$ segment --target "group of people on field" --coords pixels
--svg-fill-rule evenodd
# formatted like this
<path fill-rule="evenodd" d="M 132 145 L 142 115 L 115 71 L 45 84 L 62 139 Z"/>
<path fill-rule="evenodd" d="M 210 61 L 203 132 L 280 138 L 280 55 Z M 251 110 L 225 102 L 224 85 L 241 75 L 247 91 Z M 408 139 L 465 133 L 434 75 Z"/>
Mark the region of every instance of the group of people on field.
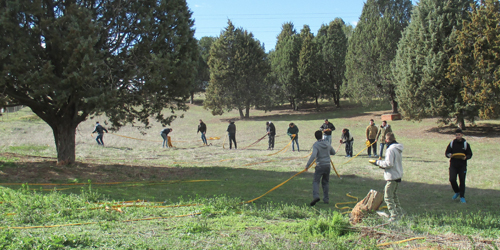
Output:
<path fill-rule="evenodd" d="M 366 136 L 368 152 L 368 157 L 371 157 L 371 148 L 373 148 L 374 156 L 379 158 L 376 160 L 369 160 L 369 163 L 375 165 L 384 170 L 384 179 L 387 181 L 384 189 L 384 200 L 387 205 L 390 215 L 389 221 L 394 221 L 399 219 L 404 213 L 397 194 L 398 187 L 402 180 L 403 176 L 402 153 L 404 148 L 402 144 L 398 143 L 390 126 L 384 120 L 379 129 L 375 125 L 372 118 L 370 124 L 366 129 Z M 461 203 L 466 203 L 465 196 L 465 184 L 467 169 L 467 160 L 471 159 L 472 155 L 471 147 L 463 137 L 463 133 L 461 129 L 455 130 L 455 139 L 448 144 L 445 152 L 445 156 L 450 159 L 449 176 L 449 180 L 454 193 L 451 200 L 457 200 L 459 197 Z M 310 205 L 313 206 L 320 201 L 319 188 L 320 181 L 323 189 L 323 200 L 327 205 L 329 201 L 328 191 L 329 187 L 330 163 L 330 155 L 335 155 L 335 151 L 332 147 L 328 137 L 324 136 L 321 131 L 316 131 L 315 136 L 317 140 L 313 146 L 313 151 L 311 156 L 306 164 L 306 169 L 310 168 L 315 159 L 316 165 L 313 181 L 313 199 Z M 352 157 L 352 143 L 354 139 L 347 129 L 342 130 L 342 138 L 340 142 L 346 144 L 346 157 Z M 380 155 L 376 155 L 376 142 L 380 139 L 384 140 L 381 143 Z M 387 150 L 384 160 L 382 158 L 383 150 L 385 146 Z M 459 185 L 457 182 L 457 175 L 459 179 Z M 328 125 L 326 120 L 324 125 Z"/>
<path fill-rule="evenodd" d="M 402 180 L 403 176 L 402 153 L 404 148 L 402 144 L 398 143 L 390 125 L 384 120 L 378 128 L 372 118 L 366 129 L 366 141 L 368 157 L 372 157 L 372 148 L 375 160 L 369 160 L 370 163 L 384 170 L 384 178 L 386 182 L 384 193 L 384 199 L 390 213 L 390 221 L 398 220 L 403 213 L 397 193 L 398 187 Z M 334 125 L 325 119 L 324 124 L 314 134 L 317 141 L 313 144 L 311 155 L 304 168 L 309 169 L 315 160 L 316 164 L 313 182 L 313 199 L 309 205 L 313 206 L 320 201 L 319 188 L 320 182 L 323 190 L 323 202 L 329 204 L 329 178 L 331 166 L 330 155 L 337 154 L 331 145 L 332 132 L 336 129 Z M 455 139 L 448 144 L 445 153 L 445 157 L 450 158 L 449 179 L 454 194 L 452 200 L 460 199 L 460 203 L 466 203 L 465 196 L 465 184 L 467 169 L 467 160 L 471 159 L 472 155 L 471 147 L 463 137 L 462 129 L 456 129 L 455 134 Z M 346 157 L 352 157 L 354 138 L 348 129 L 343 128 L 340 143 L 345 145 Z M 299 129 L 295 123 L 290 123 L 287 132 L 292 141 L 292 150 L 300 151 L 298 139 Z M 276 136 L 276 126 L 269 120 L 266 124 L 266 133 L 268 137 L 268 150 L 273 150 Z M 234 121 L 230 121 L 227 130 L 229 141 L 229 149 L 232 149 L 232 144 L 237 150 L 236 135 L 236 126 Z M 160 133 L 163 140 L 162 147 L 172 147 L 169 134 L 174 129 L 165 127 Z M 102 138 L 104 133 L 109 131 L 97 122 L 93 133 L 98 133 L 96 140 L 99 145 L 104 146 Z M 208 146 L 206 136 L 207 126 L 200 118 L 197 133 L 201 133 L 203 144 Z M 380 139 L 380 151 L 377 156 L 377 143 Z M 383 148 L 387 148 L 385 159 L 383 155 Z M 459 183 L 457 183 L 457 175 Z"/>

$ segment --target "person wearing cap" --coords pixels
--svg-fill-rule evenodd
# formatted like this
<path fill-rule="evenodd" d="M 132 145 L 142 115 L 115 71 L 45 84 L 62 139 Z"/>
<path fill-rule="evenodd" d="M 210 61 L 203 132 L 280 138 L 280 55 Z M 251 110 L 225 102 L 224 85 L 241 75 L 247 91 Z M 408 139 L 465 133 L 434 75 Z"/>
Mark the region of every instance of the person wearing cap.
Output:
<path fill-rule="evenodd" d="M 207 140 L 206 138 L 206 134 L 207 128 L 205 123 L 200 119 L 199 121 L 200 123 L 198 126 L 198 128 L 197 133 L 201 132 L 201 138 L 203 142 L 204 145 L 207 146 L 208 146 Z"/>
<path fill-rule="evenodd" d="M 373 119 L 370 119 L 370 124 L 367 126 L 366 131 L 366 139 L 370 146 L 369 145 L 367 149 L 368 157 L 371 157 L 371 151 L 373 147 L 373 149 L 374 157 L 378 157 L 377 152 L 376 135 L 377 137 L 378 128 L 376 127 Z"/>
<path fill-rule="evenodd" d="M 380 147 L 379 160 L 381 160 L 383 155 L 383 151 L 386 144 L 384 140 L 386 136 L 387 133 L 392 132 L 392 129 L 390 125 L 386 123 L 388 122 L 386 121 L 382 121 L 382 124 L 379 129 L 375 141 L 378 141 L 381 135 L 381 137 L 382 141 L 380 141 Z"/>
<path fill-rule="evenodd" d="M 324 123 L 320 128 L 320 129 L 323 133 L 323 139 L 329 142 L 331 146 L 332 139 L 331 141 L 331 137 L 332 131 L 336 130 L 335 129 L 335 126 L 327 120 L 326 118 Z"/>
<path fill-rule="evenodd" d="M 314 134 L 317 141 L 313 145 L 313 150 L 311 155 L 306 165 L 305 169 L 308 170 L 312 164 L 314 160 L 316 160 L 316 164 L 313 182 L 313 200 L 310 204 L 310 206 L 314 206 L 320 200 L 319 191 L 319 184 L 321 180 L 323 191 L 323 200 L 325 204 L 329 204 L 329 197 L 328 193 L 329 189 L 329 178 L 331 166 L 330 165 L 331 161 L 330 159 L 330 155 L 335 155 L 335 151 L 329 142 L 322 138 L 322 132 L 318 130 Z"/>
<path fill-rule="evenodd" d="M 460 203 L 466 203 L 465 196 L 465 184 L 467 169 L 467 160 L 471 159 L 472 155 L 472 151 L 470 146 L 463 137 L 463 133 L 461 129 L 457 129 L 455 132 L 455 139 L 448 144 L 445 154 L 447 158 L 450 158 L 449 176 L 449 180 L 453 190 L 455 194 L 453 195 L 452 200 L 455 200 L 460 197 Z M 457 174 L 459 178 L 460 185 L 457 185 Z"/>
<path fill-rule="evenodd" d="M 274 148 L 275 137 L 276 133 L 276 129 L 274 124 L 270 121 L 266 122 L 266 128 L 267 134 L 269 138 L 268 145 L 268 150 L 273 150 Z"/>
<path fill-rule="evenodd" d="M 227 129 L 229 140 L 230 149 L 232 149 L 232 143 L 234 142 L 235 149 L 237 149 L 236 136 L 235 138 L 236 131 L 236 127 L 234 123 L 234 121 L 229 121 L 229 124 Z"/>
<path fill-rule="evenodd" d="M 97 121 L 96 124 L 94 131 L 93 130 L 92 134 L 97 132 L 98 134 L 97 138 L 96 136 L 96 140 L 98 144 L 99 145 L 104 146 L 103 140 L 103 136 L 104 130 L 107 134 L 108 132 L 109 131 L 105 128 Z"/>
<path fill-rule="evenodd" d="M 287 135 L 289 135 L 292 141 L 292 151 L 295 151 L 295 148 L 294 146 L 296 143 L 297 147 L 297 151 L 301 152 L 300 151 L 298 140 L 298 134 L 299 130 L 297 126 L 293 123 L 290 123 L 287 131 Z"/>

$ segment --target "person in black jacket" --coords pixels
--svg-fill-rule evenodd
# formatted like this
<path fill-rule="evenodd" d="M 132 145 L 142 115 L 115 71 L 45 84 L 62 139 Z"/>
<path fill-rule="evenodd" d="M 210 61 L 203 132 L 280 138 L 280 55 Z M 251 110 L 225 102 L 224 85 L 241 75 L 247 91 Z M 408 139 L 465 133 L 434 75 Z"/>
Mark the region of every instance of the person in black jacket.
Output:
<path fill-rule="evenodd" d="M 204 145 L 208 146 L 207 140 L 206 137 L 206 132 L 207 128 L 205 123 L 200 119 L 199 121 L 200 123 L 198 126 L 197 134 L 199 132 L 201 132 L 201 138 L 203 142 Z"/>
<path fill-rule="evenodd" d="M 466 203 L 465 196 L 464 197 L 465 189 L 465 184 L 467 169 L 467 160 L 472 158 L 472 151 L 470 146 L 463 137 L 463 133 L 461 129 L 457 129 L 455 132 L 456 139 L 451 142 L 447 147 L 445 154 L 447 158 L 450 158 L 449 176 L 449 180 L 451 184 L 452 188 L 455 193 L 451 199 L 456 200 L 460 196 L 460 203 Z M 460 186 L 457 185 L 457 174 L 459 178 Z"/>
<path fill-rule="evenodd" d="M 267 134 L 269 138 L 268 146 L 268 150 L 273 150 L 274 148 L 274 144 L 275 140 L 276 130 L 274 124 L 270 121 L 268 122 L 266 122 L 266 126 Z"/>
<path fill-rule="evenodd" d="M 99 122 L 96 122 L 96 125 L 94 131 L 91 133 L 98 133 L 98 137 L 97 135 L 96 140 L 98 144 L 99 145 L 105 146 L 104 145 L 102 138 L 103 140 L 103 136 L 104 130 L 107 134 L 108 132 L 108 130 L 101 125 L 100 126 Z"/>
<path fill-rule="evenodd" d="M 335 130 L 335 126 L 327 120 L 326 118 L 324 123 L 320 128 L 320 129 L 323 133 L 323 140 L 325 140 L 329 142 L 331 145 L 332 140 L 331 139 L 331 132 Z"/>
<path fill-rule="evenodd" d="M 341 144 L 345 144 L 346 157 L 352 157 L 353 153 L 353 143 L 354 139 L 351 134 L 347 128 L 342 129 L 342 133 L 340 141 Z"/>
<path fill-rule="evenodd" d="M 236 127 L 234 123 L 234 121 L 229 121 L 229 124 L 227 130 L 229 139 L 230 149 L 232 149 L 232 142 L 234 142 L 235 149 L 237 149 L 236 136 L 235 138 L 236 131 Z"/>
<path fill-rule="evenodd" d="M 163 142 L 162 147 L 165 147 L 169 148 L 168 138 L 169 138 L 168 134 L 174 130 L 171 128 L 166 128 L 161 131 L 161 135 L 163 139 Z"/>

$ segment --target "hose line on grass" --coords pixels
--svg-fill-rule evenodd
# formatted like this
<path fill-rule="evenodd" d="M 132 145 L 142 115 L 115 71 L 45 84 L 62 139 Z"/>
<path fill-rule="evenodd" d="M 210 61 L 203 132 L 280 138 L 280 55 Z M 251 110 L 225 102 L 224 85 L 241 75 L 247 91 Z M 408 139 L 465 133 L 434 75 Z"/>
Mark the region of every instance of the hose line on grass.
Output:
<path fill-rule="evenodd" d="M 248 201 L 242 203 L 250 203 L 263 197 L 269 193 L 275 190 L 283 185 L 292 179 L 300 174 L 304 173 L 304 172 L 308 171 L 308 170 L 316 161 L 315 159 L 308 167 L 301 171 L 297 173 L 285 181 L 279 184 L 268 191 L 262 195 L 258 197 Z"/>

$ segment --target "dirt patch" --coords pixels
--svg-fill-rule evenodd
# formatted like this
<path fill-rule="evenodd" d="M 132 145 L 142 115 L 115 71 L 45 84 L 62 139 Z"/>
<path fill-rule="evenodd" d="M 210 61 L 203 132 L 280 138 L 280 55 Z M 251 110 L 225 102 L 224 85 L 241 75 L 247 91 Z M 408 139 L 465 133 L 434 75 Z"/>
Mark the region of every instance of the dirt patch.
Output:
<path fill-rule="evenodd" d="M 500 242 L 500 240 L 488 240 L 474 236 L 468 236 L 450 233 L 449 234 L 433 235 L 426 234 L 424 235 L 413 235 L 403 232 L 392 230 L 382 227 L 388 224 L 383 224 L 375 227 L 358 227 L 362 236 L 360 239 L 367 237 L 371 238 L 375 238 L 380 245 L 381 248 L 396 249 L 433 249 L 437 250 L 458 249 L 487 249 L 491 248 L 493 244 L 497 246 Z"/>
<path fill-rule="evenodd" d="M 191 168 L 180 168 L 161 166 L 148 166 L 134 165 L 112 164 L 100 164 L 89 162 L 78 162 L 69 166 L 58 166 L 56 159 L 48 157 L 38 157 L 7 153 L 2 153 L 1 156 L 8 158 L 19 158 L 15 167 L 2 167 L 2 173 L 0 176 L 1 182 L 8 183 L 55 183 L 86 182 L 91 179 L 93 183 L 116 182 L 125 182 L 142 181 L 146 180 L 150 181 L 177 180 L 183 179 L 194 174 L 195 169 Z"/>

